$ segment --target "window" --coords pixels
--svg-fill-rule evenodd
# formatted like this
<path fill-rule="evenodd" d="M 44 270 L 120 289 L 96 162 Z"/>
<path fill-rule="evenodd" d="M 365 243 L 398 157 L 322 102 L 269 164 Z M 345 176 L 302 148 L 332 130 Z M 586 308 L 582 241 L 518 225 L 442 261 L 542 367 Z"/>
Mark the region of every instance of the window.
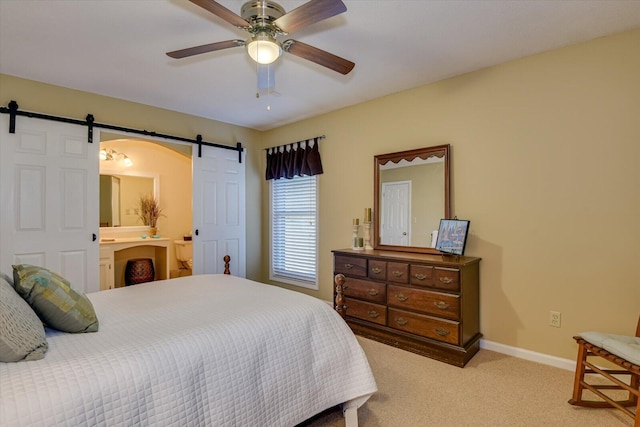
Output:
<path fill-rule="evenodd" d="M 312 289 L 318 289 L 317 280 L 317 181 L 316 176 L 304 176 L 291 179 L 283 179 L 271 180 L 271 258 L 270 279 Z"/>

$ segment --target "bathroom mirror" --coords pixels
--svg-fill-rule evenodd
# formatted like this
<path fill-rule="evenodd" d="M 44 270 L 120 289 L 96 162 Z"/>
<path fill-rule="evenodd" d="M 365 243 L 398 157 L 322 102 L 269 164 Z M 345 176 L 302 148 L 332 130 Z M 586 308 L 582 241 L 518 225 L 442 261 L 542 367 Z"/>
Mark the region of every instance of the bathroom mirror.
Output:
<path fill-rule="evenodd" d="M 100 228 L 107 228 L 128 229 L 132 231 L 141 227 L 146 228 L 139 219 L 137 212 L 140 196 L 146 194 L 153 194 L 157 199 L 159 195 L 159 176 L 152 174 L 148 174 L 131 171 L 119 171 L 100 170 Z"/>
<path fill-rule="evenodd" d="M 433 247 L 432 240 L 433 232 L 438 230 L 440 219 L 451 217 L 449 176 L 450 148 L 449 144 L 374 156 L 374 186 L 373 239 L 374 249 L 418 252 L 440 254 Z"/>

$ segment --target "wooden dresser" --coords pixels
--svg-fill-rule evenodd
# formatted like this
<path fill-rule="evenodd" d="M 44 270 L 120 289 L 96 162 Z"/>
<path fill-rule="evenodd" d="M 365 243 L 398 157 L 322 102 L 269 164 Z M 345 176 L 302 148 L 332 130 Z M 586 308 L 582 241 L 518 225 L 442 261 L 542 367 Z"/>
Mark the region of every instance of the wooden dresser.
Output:
<path fill-rule="evenodd" d="M 480 258 L 446 256 L 404 252 L 374 250 L 360 251 L 344 249 L 334 251 L 334 306 L 356 334 L 448 363 L 462 368 L 479 349 L 479 341 L 482 336 L 479 330 L 479 270 Z"/>

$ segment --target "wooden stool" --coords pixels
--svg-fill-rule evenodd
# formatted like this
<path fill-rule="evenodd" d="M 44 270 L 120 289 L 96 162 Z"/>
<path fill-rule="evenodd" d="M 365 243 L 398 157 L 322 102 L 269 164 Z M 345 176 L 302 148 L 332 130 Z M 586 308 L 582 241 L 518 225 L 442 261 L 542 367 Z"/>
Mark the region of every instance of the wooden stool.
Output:
<path fill-rule="evenodd" d="M 125 286 L 154 281 L 155 273 L 152 259 L 148 258 L 129 259 L 126 265 L 124 278 L 125 282 Z"/>

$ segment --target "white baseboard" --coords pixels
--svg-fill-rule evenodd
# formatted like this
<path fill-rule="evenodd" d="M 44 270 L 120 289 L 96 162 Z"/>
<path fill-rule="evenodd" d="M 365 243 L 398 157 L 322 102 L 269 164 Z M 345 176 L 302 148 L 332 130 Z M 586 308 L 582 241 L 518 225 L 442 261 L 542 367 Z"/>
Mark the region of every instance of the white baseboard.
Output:
<path fill-rule="evenodd" d="M 576 367 L 576 361 L 562 358 L 506 345 L 482 339 L 480 341 L 480 348 L 531 361 L 559 368 L 571 371 L 575 371 Z M 328 305 L 333 306 L 333 301 L 322 300 Z"/>
<path fill-rule="evenodd" d="M 511 356 L 559 368 L 571 371 L 575 371 L 576 365 L 576 361 L 562 358 L 532 351 L 481 339 L 480 342 L 480 347 L 484 349 L 497 352 Z"/>

